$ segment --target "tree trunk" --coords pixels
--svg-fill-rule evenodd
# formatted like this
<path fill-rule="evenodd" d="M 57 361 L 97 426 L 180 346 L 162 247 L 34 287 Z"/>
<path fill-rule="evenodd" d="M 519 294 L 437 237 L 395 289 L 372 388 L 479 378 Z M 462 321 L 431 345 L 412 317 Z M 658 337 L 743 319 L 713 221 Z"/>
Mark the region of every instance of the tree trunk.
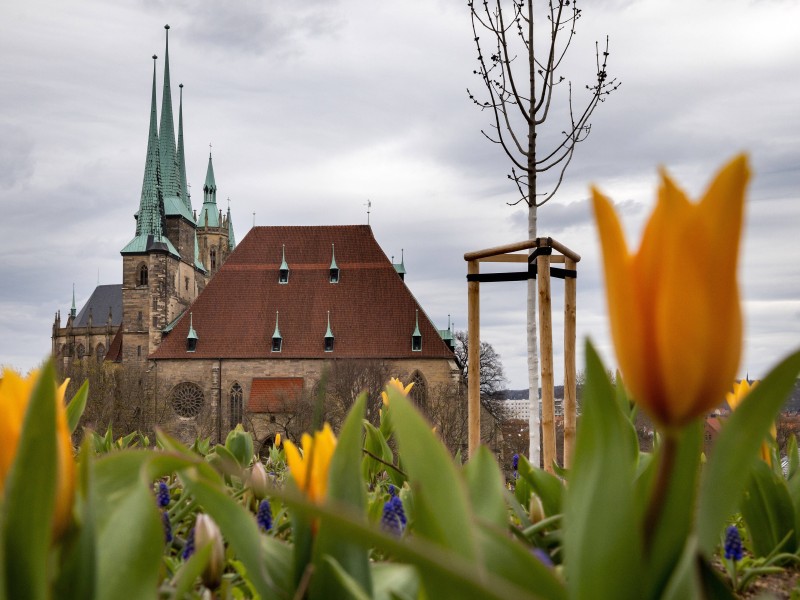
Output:
<path fill-rule="evenodd" d="M 532 465 L 536 467 L 541 466 L 540 449 L 541 445 L 540 422 L 539 373 L 539 363 L 537 321 L 537 300 L 538 292 L 536 279 L 529 279 L 527 289 L 527 331 L 529 398 L 530 406 L 529 429 L 530 442 L 529 449 L 529 459 Z M 530 240 L 537 237 L 537 208 L 534 201 L 529 207 L 528 216 L 528 233 Z M 531 254 L 534 249 L 529 250 Z"/>

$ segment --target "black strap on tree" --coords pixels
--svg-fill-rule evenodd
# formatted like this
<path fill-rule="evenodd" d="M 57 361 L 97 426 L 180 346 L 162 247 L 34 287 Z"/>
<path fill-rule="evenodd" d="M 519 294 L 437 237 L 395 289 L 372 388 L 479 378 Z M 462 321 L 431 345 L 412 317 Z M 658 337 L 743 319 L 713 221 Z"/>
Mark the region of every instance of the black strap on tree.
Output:
<path fill-rule="evenodd" d="M 528 270 L 524 272 L 490 273 L 468 274 L 467 281 L 484 282 L 495 282 L 524 281 L 537 278 L 537 264 L 536 260 L 537 256 L 552 255 L 552 247 L 547 246 L 545 247 L 537 247 L 528 257 Z M 577 271 L 573 269 L 566 269 L 550 266 L 550 276 L 561 279 L 570 278 L 577 278 Z"/>

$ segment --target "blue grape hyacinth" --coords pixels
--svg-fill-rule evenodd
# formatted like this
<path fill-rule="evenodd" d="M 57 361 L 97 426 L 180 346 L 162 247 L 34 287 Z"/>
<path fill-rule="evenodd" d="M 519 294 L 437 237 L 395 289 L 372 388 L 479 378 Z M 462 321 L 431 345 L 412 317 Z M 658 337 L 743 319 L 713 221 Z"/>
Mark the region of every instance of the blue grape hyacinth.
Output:
<path fill-rule="evenodd" d="M 735 561 L 743 560 L 743 549 L 741 537 L 738 528 L 734 525 L 727 527 L 724 546 L 726 560 L 727 559 L 731 559 Z"/>
<path fill-rule="evenodd" d="M 405 528 L 407 520 L 401 499 L 397 496 L 393 496 L 384 504 L 383 513 L 381 520 L 381 526 L 383 530 L 399 537 Z"/>
<path fill-rule="evenodd" d="M 515 453 L 512 458 L 512 470 L 517 472 L 518 468 L 519 458 L 519 454 Z"/>
<path fill-rule="evenodd" d="M 162 517 L 162 521 L 165 537 L 165 542 L 168 544 L 172 542 L 173 536 L 171 524 L 168 512 L 165 510 L 161 512 Z"/>
<path fill-rule="evenodd" d="M 191 557 L 194 553 L 195 549 L 195 529 L 193 526 L 187 537 L 186 542 L 181 555 L 184 560 L 186 560 Z"/>
<path fill-rule="evenodd" d="M 162 508 L 166 508 L 170 502 L 170 494 L 169 489 L 167 485 L 164 481 L 158 481 L 158 490 L 156 495 L 157 499 L 158 506 Z"/>
<path fill-rule="evenodd" d="M 260 502 L 257 513 L 256 519 L 260 529 L 264 531 L 269 531 L 272 527 L 272 515 L 270 503 L 266 498 Z"/>

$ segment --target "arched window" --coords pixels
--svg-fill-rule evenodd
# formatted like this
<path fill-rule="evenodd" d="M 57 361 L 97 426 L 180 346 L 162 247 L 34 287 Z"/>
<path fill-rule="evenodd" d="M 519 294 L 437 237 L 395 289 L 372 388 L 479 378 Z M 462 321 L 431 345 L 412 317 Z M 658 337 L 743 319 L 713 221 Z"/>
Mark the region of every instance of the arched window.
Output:
<path fill-rule="evenodd" d="M 83 344 L 82 343 L 77 345 L 77 355 L 79 359 L 82 359 L 85 355 L 85 348 Z"/>
<path fill-rule="evenodd" d="M 174 387 L 170 395 L 170 402 L 173 409 L 180 417 L 187 418 L 192 418 L 199 415 L 204 405 L 204 395 L 202 389 L 196 384 L 189 382 L 185 382 L 179 384 Z"/>
<path fill-rule="evenodd" d="M 428 399 L 428 389 L 426 380 L 419 370 L 415 370 L 411 377 L 411 381 L 414 384 L 408 395 L 418 407 L 423 407 L 427 405 Z"/>
<path fill-rule="evenodd" d="M 237 424 L 242 423 L 243 419 L 243 392 L 242 388 L 238 382 L 235 382 L 230 389 L 230 426 L 232 430 Z"/>
<path fill-rule="evenodd" d="M 105 357 L 105 348 L 103 344 L 99 343 L 96 348 L 96 358 L 98 363 L 102 363 Z"/>
<path fill-rule="evenodd" d="M 217 257 L 215 248 L 211 248 L 209 253 L 210 259 L 210 268 L 212 271 L 216 269 L 216 261 Z"/>
<path fill-rule="evenodd" d="M 137 285 L 142 286 L 146 286 L 148 283 L 148 268 L 145 263 L 141 263 L 138 268 L 138 276 Z"/>

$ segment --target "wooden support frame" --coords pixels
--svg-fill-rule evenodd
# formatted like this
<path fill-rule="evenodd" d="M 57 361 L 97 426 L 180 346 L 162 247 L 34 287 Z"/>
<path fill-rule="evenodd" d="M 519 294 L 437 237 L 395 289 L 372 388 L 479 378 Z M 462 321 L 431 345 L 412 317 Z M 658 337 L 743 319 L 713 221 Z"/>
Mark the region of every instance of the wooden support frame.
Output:
<path fill-rule="evenodd" d="M 576 424 L 576 380 L 575 353 L 576 335 L 577 265 L 581 256 L 550 237 L 538 238 L 466 253 L 468 288 L 468 455 L 473 456 L 480 443 L 480 383 L 479 360 L 480 332 L 480 262 L 511 263 L 529 263 L 535 259 L 536 273 L 529 266 L 528 277 L 538 277 L 538 310 L 542 399 L 542 424 L 543 466 L 551 473 L 557 457 L 554 412 L 553 351 L 552 338 L 551 264 L 564 264 L 563 276 L 565 283 L 564 336 L 564 467 L 571 466 L 574 447 Z M 529 250 L 526 255 L 519 251 Z"/>

